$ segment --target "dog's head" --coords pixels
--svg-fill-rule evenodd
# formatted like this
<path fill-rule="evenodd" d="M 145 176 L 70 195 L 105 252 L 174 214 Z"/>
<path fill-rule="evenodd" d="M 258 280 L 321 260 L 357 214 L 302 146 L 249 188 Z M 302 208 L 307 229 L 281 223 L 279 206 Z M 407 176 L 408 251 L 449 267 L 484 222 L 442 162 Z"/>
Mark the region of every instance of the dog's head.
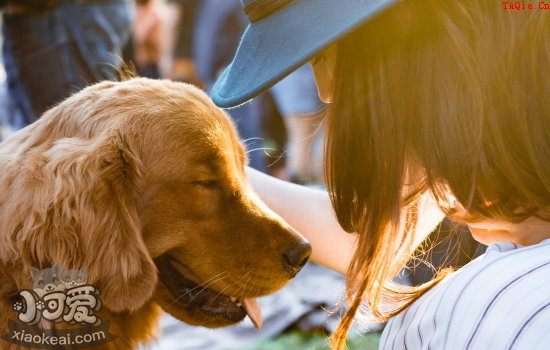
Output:
<path fill-rule="evenodd" d="M 227 326 L 242 320 L 248 312 L 258 324 L 256 298 L 271 293 L 285 285 L 305 264 L 311 249 L 308 243 L 278 216 L 267 208 L 252 192 L 245 175 L 246 153 L 229 118 L 200 91 L 187 84 L 141 79 L 133 79 L 119 83 L 106 82 L 89 87 L 50 110 L 35 124 L 21 131 L 0 147 L 0 161 L 12 170 L 0 175 L 0 185 L 9 190 L 0 203 L 0 219 L 9 229 L 0 242 L 9 245 L 2 252 L 3 257 L 14 257 L 22 250 L 23 260 L 31 266 L 47 266 L 48 262 L 61 260 L 67 268 L 80 269 L 87 266 L 87 282 L 100 288 L 104 306 L 114 311 L 135 310 L 151 299 L 172 315 L 189 324 L 211 327 Z"/>

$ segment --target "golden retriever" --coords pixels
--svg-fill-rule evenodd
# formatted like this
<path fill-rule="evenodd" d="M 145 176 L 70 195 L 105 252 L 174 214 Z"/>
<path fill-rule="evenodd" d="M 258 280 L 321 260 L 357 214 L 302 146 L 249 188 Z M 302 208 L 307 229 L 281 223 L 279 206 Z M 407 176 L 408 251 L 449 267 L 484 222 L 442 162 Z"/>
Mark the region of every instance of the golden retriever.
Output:
<path fill-rule="evenodd" d="M 231 325 L 241 321 L 248 314 L 258 327 L 261 323 L 256 298 L 271 293 L 284 286 L 304 265 L 311 252 L 311 246 L 284 221 L 264 205 L 251 190 L 245 175 L 246 153 L 228 116 L 213 104 L 203 92 L 187 84 L 137 78 L 121 82 L 103 82 L 86 88 L 45 113 L 39 121 L 15 134 L 0 146 L 0 335 L 8 332 L 7 320 L 16 320 L 13 304 L 20 290 L 32 288 L 33 282 L 29 268 L 50 269 L 58 260 L 68 269 L 87 269 L 87 283 L 100 288 L 103 307 L 97 314 L 104 320 L 111 320 L 110 331 L 119 338 L 102 347 L 106 349 L 131 349 L 157 335 L 158 322 L 162 309 L 187 324 L 214 328 Z M 71 326 L 41 320 L 37 328 L 66 328 Z M 2 349 L 11 345 L 0 339 Z"/>

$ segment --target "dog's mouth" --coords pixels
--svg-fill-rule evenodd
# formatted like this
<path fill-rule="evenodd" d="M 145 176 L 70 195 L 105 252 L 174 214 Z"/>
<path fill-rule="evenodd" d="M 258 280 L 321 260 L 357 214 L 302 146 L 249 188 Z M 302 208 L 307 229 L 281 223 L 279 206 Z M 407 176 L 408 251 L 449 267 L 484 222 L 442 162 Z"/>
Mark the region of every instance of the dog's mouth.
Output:
<path fill-rule="evenodd" d="M 159 278 L 164 285 L 175 299 L 174 303 L 176 303 L 184 308 L 197 308 L 206 315 L 217 318 L 222 318 L 237 323 L 243 319 L 248 315 L 256 328 L 260 330 L 263 320 L 260 307 L 256 298 L 238 298 L 226 295 L 208 288 L 209 284 L 213 283 L 215 278 L 206 281 L 202 281 L 190 270 L 176 259 L 166 253 L 155 260 L 159 273 Z"/>

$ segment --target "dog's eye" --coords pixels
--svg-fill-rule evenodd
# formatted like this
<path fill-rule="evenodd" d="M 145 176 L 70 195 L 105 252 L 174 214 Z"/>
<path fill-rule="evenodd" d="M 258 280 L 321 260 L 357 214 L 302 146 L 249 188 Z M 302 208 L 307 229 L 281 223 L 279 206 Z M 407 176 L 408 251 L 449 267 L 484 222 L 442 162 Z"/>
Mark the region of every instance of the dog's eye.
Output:
<path fill-rule="evenodd" d="M 204 180 L 202 181 L 197 181 L 193 183 L 200 185 L 201 186 L 207 187 L 211 187 L 216 185 L 216 181 L 214 180 Z"/>

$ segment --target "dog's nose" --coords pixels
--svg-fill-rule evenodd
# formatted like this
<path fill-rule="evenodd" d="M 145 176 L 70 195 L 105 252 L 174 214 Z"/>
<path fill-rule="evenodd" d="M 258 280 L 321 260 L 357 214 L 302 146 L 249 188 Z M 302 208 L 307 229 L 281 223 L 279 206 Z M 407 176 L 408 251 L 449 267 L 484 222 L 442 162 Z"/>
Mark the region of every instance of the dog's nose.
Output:
<path fill-rule="evenodd" d="M 287 266 L 292 270 L 294 275 L 298 273 L 306 263 L 311 255 L 312 249 L 310 244 L 306 241 L 301 241 L 299 244 L 295 245 L 283 253 L 284 261 Z"/>

